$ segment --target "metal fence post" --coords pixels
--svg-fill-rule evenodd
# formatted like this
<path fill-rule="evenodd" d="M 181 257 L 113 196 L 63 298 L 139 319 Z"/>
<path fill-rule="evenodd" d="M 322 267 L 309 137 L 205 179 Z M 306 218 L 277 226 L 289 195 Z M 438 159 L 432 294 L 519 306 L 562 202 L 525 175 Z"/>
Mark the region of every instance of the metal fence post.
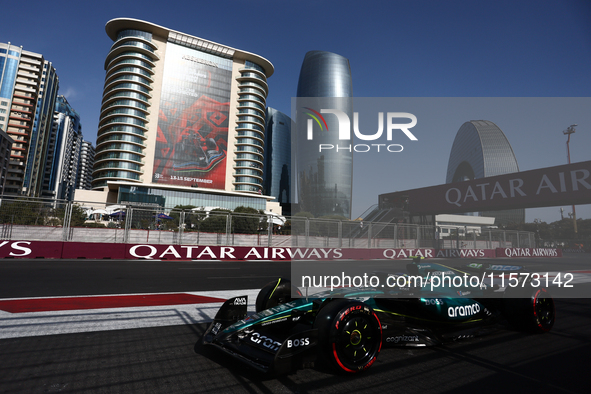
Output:
<path fill-rule="evenodd" d="M 229 245 L 230 243 L 230 237 L 232 220 L 231 213 L 228 213 L 226 217 L 226 238 L 225 245 Z"/>
<path fill-rule="evenodd" d="M 71 203 L 67 203 L 64 210 L 63 227 L 63 241 L 65 242 L 69 241 L 69 233 L 71 221 L 71 217 L 72 205 Z"/>
<path fill-rule="evenodd" d="M 127 243 L 130 239 L 130 233 L 131 229 L 133 212 L 133 208 L 130 206 L 126 206 L 126 216 L 124 232 L 123 243 Z M 115 230 L 116 232 L 117 234 L 117 230 Z"/>
<path fill-rule="evenodd" d="M 184 231 L 185 217 L 185 212 L 184 210 L 180 212 L 179 219 L 179 245 L 182 245 L 182 240 Z"/>
<path fill-rule="evenodd" d="M 272 246 L 273 224 L 271 215 L 268 215 L 267 218 L 268 236 L 268 241 L 267 246 L 270 247 Z"/>
<path fill-rule="evenodd" d="M 309 226 L 310 228 L 309 222 L 310 222 L 308 217 L 306 217 L 305 228 L 305 246 L 308 247 L 309 247 Z"/>

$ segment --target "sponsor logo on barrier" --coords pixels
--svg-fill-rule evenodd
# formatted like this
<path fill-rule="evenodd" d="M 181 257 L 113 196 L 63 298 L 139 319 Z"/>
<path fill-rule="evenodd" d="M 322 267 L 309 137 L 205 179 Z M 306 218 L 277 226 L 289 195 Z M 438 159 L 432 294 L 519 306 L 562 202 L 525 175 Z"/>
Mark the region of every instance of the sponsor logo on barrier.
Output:
<path fill-rule="evenodd" d="M 390 259 L 397 259 L 414 257 L 418 257 L 431 258 L 435 257 L 433 253 L 435 249 L 385 249 L 383 252 L 383 257 Z"/>
<path fill-rule="evenodd" d="M 22 245 L 31 245 L 31 241 L 17 241 L 13 242 L 7 241 L 2 241 L 0 244 L 0 248 L 8 249 L 9 248 L 13 250 L 8 254 L 9 256 L 18 257 L 28 256 L 32 253 L 32 249 Z"/>
<path fill-rule="evenodd" d="M 486 253 L 484 249 L 444 249 L 442 250 L 438 250 L 436 257 L 441 258 L 441 257 L 450 258 L 467 258 L 465 257 L 471 258 L 486 257 Z"/>
<path fill-rule="evenodd" d="M 506 257 L 558 257 L 558 249 L 540 248 L 506 248 L 501 250 L 503 250 Z"/>

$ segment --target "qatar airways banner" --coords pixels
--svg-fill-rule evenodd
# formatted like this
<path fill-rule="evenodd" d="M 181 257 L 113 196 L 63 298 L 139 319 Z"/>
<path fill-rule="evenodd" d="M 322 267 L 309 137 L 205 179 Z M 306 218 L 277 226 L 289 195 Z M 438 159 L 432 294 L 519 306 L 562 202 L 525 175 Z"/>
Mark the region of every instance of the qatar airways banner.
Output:
<path fill-rule="evenodd" d="M 380 202 L 402 200 L 408 203 L 408 209 L 413 215 L 422 214 L 458 213 L 509 209 L 544 207 L 577 204 L 591 204 L 591 161 L 582 162 L 521 172 L 417 189 L 380 195 Z"/>
<path fill-rule="evenodd" d="M 496 248 L 496 257 L 562 257 L 562 249 L 542 248 Z"/>
<path fill-rule="evenodd" d="M 278 261 L 285 260 L 393 260 L 408 259 L 414 256 L 419 256 L 426 259 L 435 258 L 449 258 L 470 259 L 504 257 L 561 257 L 563 252 L 559 249 L 508 248 L 490 249 L 363 249 L 339 248 L 295 248 L 186 245 L 114 244 L 105 245 L 100 243 L 25 241 L 0 241 L 0 258 L 21 258 L 68 259 L 131 259 L 164 260 L 270 260 Z"/>

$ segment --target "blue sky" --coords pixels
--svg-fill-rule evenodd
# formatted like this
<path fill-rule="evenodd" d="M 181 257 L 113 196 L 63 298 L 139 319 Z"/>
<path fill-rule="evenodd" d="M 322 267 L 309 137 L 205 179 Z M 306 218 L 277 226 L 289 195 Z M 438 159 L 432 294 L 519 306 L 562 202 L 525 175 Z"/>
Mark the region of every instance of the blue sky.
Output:
<path fill-rule="evenodd" d="M 104 59 L 112 43 L 103 30 L 107 20 L 119 17 L 136 18 L 264 56 L 275 65 L 275 74 L 269 79 L 270 91 L 267 104 L 289 115 L 291 97 L 295 95 L 299 70 L 305 53 L 310 50 L 326 50 L 346 56 L 351 62 L 354 95 L 358 97 L 590 97 L 591 88 L 591 1 L 535 1 L 435 1 L 307 1 L 268 0 L 199 2 L 193 1 L 105 1 L 100 2 L 62 1 L 31 1 L 26 8 L 16 2 L 3 3 L 0 41 L 22 46 L 27 50 L 43 54 L 56 67 L 60 80 L 60 90 L 82 117 L 84 137 L 95 141 L 104 79 Z M 401 190 L 443 183 L 452 142 L 461 124 L 445 124 L 440 130 L 424 130 L 419 142 L 444 134 L 440 144 L 424 143 L 418 151 L 422 165 L 405 165 L 405 172 L 386 182 L 379 179 L 388 173 L 376 171 L 371 177 L 357 167 L 354 177 L 376 187 L 355 187 L 353 214 L 359 214 L 385 190 Z M 565 124 L 530 127 L 515 127 L 511 124 L 499 124 L 514 148 L 521 171 L 566 163 L 566 137 L 560 132 L 573 123 L 579 124 L 571 142 L 571 161 L 591 160 L 591 123 L 570 118 Z M 550 222 L 560 219 L 559 207 L 527 211 L 526 221 L 538 218 Z M 393 166 L 417 162 L 416 154 L 399 157 Z M 591 205 L 577 207 L 577 217 L 591 218 Z M 30 11 L 25 22 L 18 16 Z"/>

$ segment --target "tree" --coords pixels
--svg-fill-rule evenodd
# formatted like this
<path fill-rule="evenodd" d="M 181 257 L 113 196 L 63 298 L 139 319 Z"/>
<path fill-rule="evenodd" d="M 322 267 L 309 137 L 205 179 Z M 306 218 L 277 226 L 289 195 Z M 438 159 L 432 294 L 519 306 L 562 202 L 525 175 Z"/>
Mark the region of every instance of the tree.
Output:
<path fill-rule="evenodd" d="M 214 209 L 209 212 L 208 217 L 202 221 L 201 226 L 201 231 L 207 232 L 224 233 L 226 232 L 226 227 L 227 217 L 231 212 L 230 210 L 222 209 Z"/>
<path fill-rule="evenodd" d="M 261 217 L 261 212 L 254 208 L 241 206 L 236 208 L 235 208 L 232 214 L 232 229 L 233 233 L 242 234 L 256 234 L 261 226 L 261 221 L 266 224 L 266 217 L 264 216 Z"/>
<path fill-rule="evenodd" d="M 15 200 L 11 200 L 3 199 L 0 208 L 0 223 L 23 225 L 44 225 L 48 214 L 48 209 L 41 202 L 29 200 L 25 198 L 19 198 Z"/>

